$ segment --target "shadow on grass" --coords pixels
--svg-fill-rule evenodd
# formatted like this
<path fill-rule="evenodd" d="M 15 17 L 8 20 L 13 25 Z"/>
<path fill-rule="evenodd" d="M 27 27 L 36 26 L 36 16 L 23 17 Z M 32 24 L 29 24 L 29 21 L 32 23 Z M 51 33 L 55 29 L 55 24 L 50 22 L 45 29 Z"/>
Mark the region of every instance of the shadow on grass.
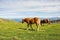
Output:
<path fill-rule="evenodd" d="M 25 28 L 18 28 L 22 30 L 28 30 Z M 36 31 L 33 29 L 28 29 L 31 31 Z"/>

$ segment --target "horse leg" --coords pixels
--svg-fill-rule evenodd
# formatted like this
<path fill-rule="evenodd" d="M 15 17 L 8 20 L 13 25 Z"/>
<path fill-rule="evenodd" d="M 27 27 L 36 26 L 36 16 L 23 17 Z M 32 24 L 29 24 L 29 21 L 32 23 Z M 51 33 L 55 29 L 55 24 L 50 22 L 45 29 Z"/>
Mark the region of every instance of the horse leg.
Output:
<path fill-rule="evenodd" d="M 40 23 L 42 27 L 43 25 L 44 27 L 44 23 Z"/>
<path fill-rule="evenodd" d="M 29 24 L 27 24 L 27 31 L 29 27 Z"/>
<path fill-rule="evenodd" d="M 47 23 L 50 24 L 50 22 Z"/>
<path fill-rule="evenodd" d="M 32 25 L 31 23 L 30 26 L 33 31 Z"/>
<path fill-rule="evenodd" d="M 37 26 L 40 24 L 36 24 L 37 28 L 36 27 L 36 31 L 39 31 L 39 27 Z"/>
<path fill-rule="evenodd" d="M 42 23 L 39 24 L 42 26 Z"/>

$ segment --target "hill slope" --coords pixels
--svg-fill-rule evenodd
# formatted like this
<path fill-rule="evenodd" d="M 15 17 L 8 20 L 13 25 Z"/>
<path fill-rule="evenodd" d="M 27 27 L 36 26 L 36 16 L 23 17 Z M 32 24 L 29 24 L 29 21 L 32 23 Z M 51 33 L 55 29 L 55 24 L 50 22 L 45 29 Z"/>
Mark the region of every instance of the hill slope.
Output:
<path fill-rule="evenodd" d="M 60 40 L 60 23 L 56 24 L 58 23 L 54 23 L 49 25 L 45 24 L 44 26 L 40 26 L 39 25 L 40 29 L 39 31 L 30 30 L 26 30 L 25 27 L 26 29 L 26 23 L 22 24 L 23 23 L 19 23 L 15 21 L 4 19 L 0 19 L 0 40 Z M 35 30 L 36 27 L 34 23 L 33 27 Z"/>

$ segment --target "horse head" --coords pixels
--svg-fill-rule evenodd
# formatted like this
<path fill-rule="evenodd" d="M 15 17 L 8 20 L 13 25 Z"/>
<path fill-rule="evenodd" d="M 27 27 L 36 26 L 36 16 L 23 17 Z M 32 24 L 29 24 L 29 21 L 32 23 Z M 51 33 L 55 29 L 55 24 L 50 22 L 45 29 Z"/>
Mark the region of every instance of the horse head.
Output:
<path fill-rule="evenodd" d="M 24 23 L 24 19 L 22 19 L 22 23 Z"/>

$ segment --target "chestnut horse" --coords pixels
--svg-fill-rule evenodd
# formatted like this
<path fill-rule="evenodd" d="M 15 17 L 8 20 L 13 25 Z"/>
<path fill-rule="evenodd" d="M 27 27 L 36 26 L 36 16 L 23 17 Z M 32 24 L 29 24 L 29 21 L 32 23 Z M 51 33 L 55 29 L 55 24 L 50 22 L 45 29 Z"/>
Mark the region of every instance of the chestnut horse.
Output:
<path fill-rule="evenodd" d="M 43 21 L 42 19 L 40 23 L 41 25 L 45 23 L 51 24 L 49 23 L 52 22 L 48 19 L 43 19 Z"/>
<path fill-rule="evenodd" d="M 37 26 L 36 30 L 39 30 L 39 27 L 38 27 L 40 24 L 40 19 L 36 17 L 32 18 L 26 18 L 22 19 L 22 23 L 26 22 L 27 23 L 27 27 L 29 27 L 30 24 L 31 29 L 33 29 L 32 26 L 32 24 L 36 24 L 36 28 Z"/>

